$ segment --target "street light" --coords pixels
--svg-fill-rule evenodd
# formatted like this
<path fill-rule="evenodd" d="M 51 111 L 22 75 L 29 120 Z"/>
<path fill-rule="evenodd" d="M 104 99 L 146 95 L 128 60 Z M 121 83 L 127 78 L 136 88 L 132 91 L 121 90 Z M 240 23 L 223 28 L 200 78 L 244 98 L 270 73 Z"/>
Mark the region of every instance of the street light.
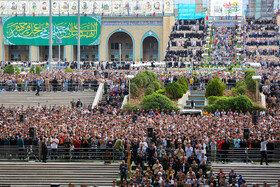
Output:
<path fill-rule="evenodd" d="M 257 75 L 258 76 L 252 76 L 252 79 L 255 80 L 256 80 L 256 105 L 258 101 L 258 80 L 261 80 L 261 76 Z"/>
<path fill-rule="evenodd" d="M 129 105 L 130 103 L 130 80 L 134 78 L 136 76 L 132 75 L 126 75 L 126 78 L 130 79 L 129 80 Z"/>

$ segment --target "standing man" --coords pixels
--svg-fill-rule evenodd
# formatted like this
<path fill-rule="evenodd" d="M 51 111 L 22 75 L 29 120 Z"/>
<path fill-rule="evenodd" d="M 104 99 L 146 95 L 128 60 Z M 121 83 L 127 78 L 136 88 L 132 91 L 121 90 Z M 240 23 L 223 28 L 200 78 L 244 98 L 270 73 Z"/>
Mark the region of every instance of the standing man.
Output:
<path fill-rule="evenodd" d="M 46 140 L 44 137 L 42 144 L 42 148 L 43 162 L 46 163 L 47 156 L 48 150 Z"/>
<path fill-rule="evenodd" d="M 265 145 L 267 145 L 269 141 L 268 142 L 267 137 L 264 137 L 261 141 L 261 146 L 260 150 L 261 152 L 261 161 L 260 165 L 262 165 L 263 161 L 264 158 L 267 166 L 268 165 L 267 154 L 267 146 Z"/>
<path fill-rule="evenodd" d="M 120 165 L 120 171 L 121 179 L 121 183 L 125 180 L 126 182 L 127 176 L 127 172 L 128 166 L 123 159 L 122 162 Z"/>
<path fill-rule="evenodd" d="M 40 89 L 40 85 L 39 81 L 40 80 L 36 81 L 36 91 L 37 91 L 35 95 L 38 96 L 39 96 Z"/>
<path fill-rule="evenodd" d="M 57 150 L 59 142 L 58 138 L 54 136 L 55 137 L 51 139 L 51 159 L 55 159 L 56 161 L 57 157 Z"/>

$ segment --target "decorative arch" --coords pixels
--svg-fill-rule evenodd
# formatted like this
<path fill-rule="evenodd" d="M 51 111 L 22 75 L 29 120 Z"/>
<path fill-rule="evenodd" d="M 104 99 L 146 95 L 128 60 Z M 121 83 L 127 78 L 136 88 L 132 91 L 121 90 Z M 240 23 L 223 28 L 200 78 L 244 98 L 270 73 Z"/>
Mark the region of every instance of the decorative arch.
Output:
<path fill-rule="evenodd" d="M 124 29 L 120 28 L 118 29 L 117 29 L 109 34 L 106 40 L 106 61 L 108 61 L 108 49 L 109 45 L 108 47 L 108 42 L 111 36 L 115 33 L 119 32 L 123 32 L 127 34 L 131 37 L 133 44 L 133 61 L 135 61 L 135 41 L 133 35 L 129 32 Z"/>
<path fill-rule="evenodd" d="M 160 62 L 160 40 L 156 33 L 155 33 L 151 30 L 150 30 L 144 34 L 141 40 L 140 56 L 141 60 L 143 57 L 143 42 L 145 38 L 151 36 L 157 39 L 158 43 L 158 59 Z"/>

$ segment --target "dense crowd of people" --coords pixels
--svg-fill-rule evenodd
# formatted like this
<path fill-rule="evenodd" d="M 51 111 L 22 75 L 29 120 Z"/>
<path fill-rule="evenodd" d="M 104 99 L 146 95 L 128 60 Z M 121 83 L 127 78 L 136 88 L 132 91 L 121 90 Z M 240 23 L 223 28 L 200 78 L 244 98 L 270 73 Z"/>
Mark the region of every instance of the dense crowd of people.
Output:
<path fill-rule="evenodd" d="M 136 74 L 143 70 L 138 68 L 131 70 L 130 65 L 134 63 L 122 64 L 103 62 L 96 63 L 90 62 L 83 63 L 82 68 L 87 69 L 95 68 L 95 71 L 76 70 L 72 73 L 65 73 L 59 70 L 44 72 L 40 74 L 0 75 L 0 91 L 35 91 L 37 84 L 41 85 L 42 91 L 82 91 L 86 89 L 97 90 L 99 83 L 104 83 L 104 97 L 96 107 L 83 105 L 80 100 L 71 102 L 68 106 L 43 106 L 39 104 L 35 107 L 0 107 L 0 146 L 4 148 L 15 146 L 18 150 L 18 159 L 25 159 L 25 147 L 31 146 L 38 147 L 37 157 L 45 162 L 49 159 L 104 159 L 106 153 L 114 151 L 119 159 L 123 160 L 120 166 L 121 186 L 185 186 L 239 186 L 246 187 L 246 180 L 232 169 L 228 174 L 222 171 L 215 173 L 209 166 L 209 161 L 229 162 L 228 150 L 232 148 L 244 148 L 266 150 L 280 149 L 280 91 L 279 60 L 266 60 L 254 58 L 260 55 L 273 55 L 279 58 L 279 50 L 268 46 L 279 47 L 278 27 L 273 22 L 267 21 L 262 22 L 251 20 L 242 28 L 244 34 L 238 39 L 237 34 L 238 26 L 212 29 L 213 43 L 212 51 L 207 54 L 213 58 L 205 64 L 219 66 L 236 61 L 236 53 L 241 53 L 252 62 L 260 62 L 261 66 L 257 72 L 262 77 L 260 91 L 266 96 L 267 111 L 259 111 L 254 114 L 249 112 L 239 111 L 217 111 L 213 113 L 206 111 L 201 115 L 181 115 L 178 111 L 160 110 L 139 110 L 128 112 L 121 109 L 124 96 L 128 94 L 128 83 L 127 74 Z M 218 74 L 221 80 L 228 85 L 233 85 L 239 80 L 244 78 L 243 63 L 240 69 L 229 73 L 226 69 L 197 68 L 203 65 L 202 58 L 203 50 L 201 46 L 205 45 L 206 31 L 203 18 L 198 20 L 178 20 L 173 28 L 166 55 L 167 65 L 174 68 L 169 70 L 156 68 L 152 70 L 165 85 L 183 76 L 190 82 L 190 89 L 204 89 L 211 78 Z M 184 66 L 179 60 L 189 60 L 193 69 L 188 70 L 176 69 Z M 36 135 L 32 137 L 29 131 L 29 127 L 35 127 Z M 240 47 L 238 45 L 257 46 L 257 50 Z M 247 127 L 250 131 L 248 140 L 244 136 L 244 131 Z M 253 115 L 258 115 L 258 124 L 253 123 L 252 119 Z M 181 50 L 171 50 L 172 45 L 185 48 Z M 74 62 L 66 65 L 76 69 L 78 65 Z M 148 128 L 153 128 L 153 133 L 149 135 Z M 132 172 L 132 166 L 137 168 Z M 32 66 L 29 62 L 25 66 Z M 190 48 L 199 46 L 199 49 Z M 111 69 L 120 69 L 117 72 Z"/>

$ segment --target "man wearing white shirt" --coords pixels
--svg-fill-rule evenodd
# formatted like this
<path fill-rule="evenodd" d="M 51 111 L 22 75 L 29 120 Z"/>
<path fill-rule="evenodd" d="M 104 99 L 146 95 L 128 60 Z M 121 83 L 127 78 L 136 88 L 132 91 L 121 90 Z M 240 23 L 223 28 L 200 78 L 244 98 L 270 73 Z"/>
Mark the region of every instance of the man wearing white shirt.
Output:
<path fill-rule="evenodd" d="M 261 155 L 261 161 L 260 165 L 262 165 L 263 161 L 264 158 L 267 166 L 268 165 L 267 154 L 267 146 L 266 146 L 268 143 L 269 142 L 266 137 L 263 139 L 262 138 L 261 145 L 261 149 L 260 147 Z"/>
<path fill-rule="evenodd" d="M 57 150 L 59 142 L 58 138 L 56 137 L 55 137 L 51 139 L 51 159 L 55 159 L 56 161 L 57 157 Z"/>
<path fill-rule="evenodd" d="M 188 158 L 191 157 L 191 153 L 193 152 L 193 147 L 191 147 L 190 143 L 188 143 L 186 148 L 185 149 L 186 155 Z"/>

